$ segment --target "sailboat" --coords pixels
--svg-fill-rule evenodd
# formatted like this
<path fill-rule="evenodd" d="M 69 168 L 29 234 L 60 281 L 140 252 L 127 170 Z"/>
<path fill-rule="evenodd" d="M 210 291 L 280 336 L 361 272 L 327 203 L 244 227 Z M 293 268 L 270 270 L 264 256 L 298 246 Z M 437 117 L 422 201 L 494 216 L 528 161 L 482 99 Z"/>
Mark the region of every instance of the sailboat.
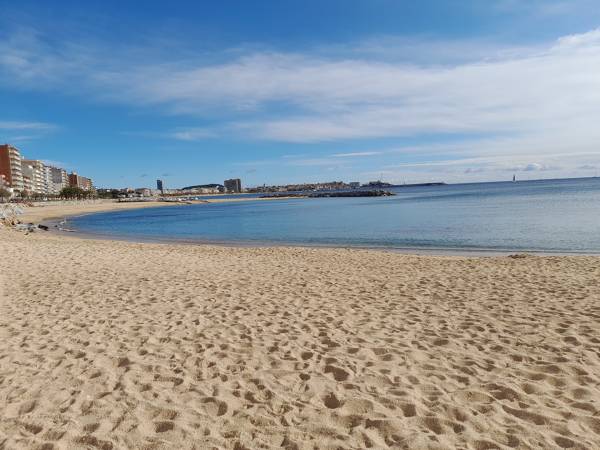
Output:
<path fill-rule="evenodd" d="M 516 176 L 514 173 L 512 181 L 514 184 L 516 181 Z"/>

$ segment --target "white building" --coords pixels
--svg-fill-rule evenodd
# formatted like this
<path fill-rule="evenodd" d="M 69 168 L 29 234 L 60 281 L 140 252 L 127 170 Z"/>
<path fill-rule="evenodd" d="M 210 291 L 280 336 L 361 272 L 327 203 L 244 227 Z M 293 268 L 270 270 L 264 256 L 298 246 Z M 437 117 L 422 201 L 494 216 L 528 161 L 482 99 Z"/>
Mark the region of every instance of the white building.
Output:
<path fill-rule="evenodd" d="M 62 190 L 64 188 L 69 186 L 69 181 L 67 173 L 64 169 L 51 166 L 45 166 L 46 170 L 46 175 L 48 187 L 48 195 L 58 195 Z"/>
<path fill-rule="evenodd" d="M 24 191 L 37 194 L 48 194 L 48 187 L 46 177 L 45 165 L 40 160 L 30 160 L 22 159 L 22 173 L 24 185 Z"/>

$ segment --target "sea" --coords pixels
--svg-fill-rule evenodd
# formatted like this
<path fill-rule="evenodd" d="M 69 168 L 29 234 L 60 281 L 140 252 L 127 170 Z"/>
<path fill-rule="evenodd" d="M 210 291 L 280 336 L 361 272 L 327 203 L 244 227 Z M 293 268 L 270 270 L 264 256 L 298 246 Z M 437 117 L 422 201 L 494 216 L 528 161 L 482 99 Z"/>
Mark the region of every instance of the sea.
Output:
<path fill-rule="evenodd" d="M 520 251 L 560 253 L 600 253 L 600 177 L 573 179 L 457 184 L 389 188 L 396 195 L 387 197 L 339 198 L 299 198 L 265 201 L 246 196 L 247 201 L 153 208 L 92 214 L 69 219 L 69 227 L 84 234 L 147 241 L 177 241 L 242 245 L 287 245 L 457 251 Z"/>

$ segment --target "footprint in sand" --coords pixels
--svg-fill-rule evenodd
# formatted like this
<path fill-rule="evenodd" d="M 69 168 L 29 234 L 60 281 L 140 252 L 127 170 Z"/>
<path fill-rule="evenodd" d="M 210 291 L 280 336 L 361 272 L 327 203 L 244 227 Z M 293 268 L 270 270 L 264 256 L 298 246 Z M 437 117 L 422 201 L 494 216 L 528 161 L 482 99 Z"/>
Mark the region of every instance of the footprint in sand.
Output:
<path fill-rule="evenodd" d="M 156 433 L 163 433 L 168 431 L 172 431 L 174 428 L 174 423 L 170 421 L 160 421 L 154 423 L 154 428 Z"/>
<path fill-rule="evenodd" d="M 336 381 L 345 381 L 349 378 L 350 374 L 345 370 L 341 368 L 335 366 L 329 365 L 327 365 L 324 370 L 325 374 L 331 373 Z"/>
<path fill-rule="evenodd" d="M 330 409 L 335 409 L 340 408 L 343 404 L 343 402 L 338 399 L 335 395 L 334 393 L 330 393 L 327 395 L 322 399 L 325 406 Z"/>

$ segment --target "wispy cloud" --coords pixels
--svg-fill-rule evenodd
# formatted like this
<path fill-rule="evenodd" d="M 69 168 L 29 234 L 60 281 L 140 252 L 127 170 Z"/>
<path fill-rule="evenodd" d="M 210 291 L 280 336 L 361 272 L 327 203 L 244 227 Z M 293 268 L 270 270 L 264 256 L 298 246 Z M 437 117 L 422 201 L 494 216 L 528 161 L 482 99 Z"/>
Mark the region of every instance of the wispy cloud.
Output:
<path fill-rule="evenodd" d="M 529 160 L 512 163 L 514 168 L 521 164 L 533 172 L 560 166 L 544 160 L 546 154 L 600 153 L 600 76 L 600 29 L 529 47 L 507 47 L 488 42 L 421 42 L 432 58 L 418 58 L 409 52 L 398 52 L 391 58 L 393 38 L 341 50 L 317 49 L 300 53 L 289 53 L 262 51 L 236 52 L 215 62 L 202 57 L 186 54 L 185 59 L 167 55 L 158 63 L 146 53 L 124 48 L 118 51 L 95 44 L 49 44 L 36 32 L 15 32 L 0 40 L 0 83 L 23 89 L 57 89 L 88 96 L 97 101 L 121 103 L 184 116 L 187 122 L 194 117 L 210 118 L 217 127 L 180 127 L 161 135 L 167 138 L 184 141 L 195 141 L 225 134 L 239 138 L 304 144 L 372 139 L 435 136 L 445 137 L 460 136 L 461 140 L 453 145 L 417 147 L 424 154 L 457 155 L 461 158 L 474 157 L 532 155 Z M 344 159 L 384 156 L 388 151 L 367 150 L 293 159 L 288 164 L 334 166 Z M 22 123 L 22 130 L 42 130 L 44 124 Z M 15 129 L 16 122 L 0 122 L 1 129 Z M 456 55 L 436 64 L 436 54 Z M 503 8 L 518 7 L 522 2 L 504 2 Z M 566 7 L 565 2 L 552 1 L 554 10 Z M 470 58 L 459 57 L 463 49 L 469 49 Z M 535 1 L 536 8 L 544 8 L 543 2 Z M 579 166 L 593 163 L 580 161 Z"/>
<path fill-rule="evenodd" d="M 209 138 L 213 138 L 217 136 L 217 134 L 215 130 L 206 129 L 202 128 L 190 128 L 188 129 L 179 129 L 172 132 L 166 135 L 166 137 L 170 137 L 177 140 L 188 141 L 194 141 L 203 140 Z"/>
<path fill-rule="evenodd" d="M 166 132 L 152 131 L 130 131 L 122 132 L 121 135 L 152 139 L 167 139 L 194 142 L 195 141 L 200 141 L 206 139 L 215 138 L 219 136 L 219 132 L 217 129 L 199 128 L 180 128 L 176 128 Z"/>
<path fill-rule="evenodd" d="M 477 157 L 460 157 L 449 159 L 416 161 L 391 164 L 376 168 L 362 173 L 362 178 L 378 178 L 382 176 L 387 181 L 397 182 L 436 181 L 456 182 L 471 181 L 509 180 L 514 173 L 521 179 L 546 178 L 591 175 L 595 175 L 600 165 L 600 153 L 575 152 L 568 155 L 562 153 L 541 155 L 537 154 L 505 155 L 500 154 Z"/>
<path fill-rule="evenodd" d="M 30 141 L 41 138 L 51 132 L 58 130 L 59 127 L 53 124 L 41 122 L 27 121 L 0 120 L 0 132 L 2 132 L 4 139 L 16 144 Z"/>
<path fill-rule="evenodd" d="M 147 62 L 133 66 L 128 62 L 108 58 L 102 50 L 76 47 L 48 48 L 33 37 L 8 39 L 0 47 L 3 52 L 0 64 L 12 74 L 3 82 L 24 83 L 45 81 L 68 82 L 69 74 L 83 77 L 85 83 L 106 86 L 106 97 L 141 104 L 167 104 L 176 111 L 212 115 L 226 110 L 243 113 L 267 107 L 270 102 L 286 102 L 290 111 L 305 111 L 305 115 L 281 120 L 259 121 L 257 134 L 270 138 L 296 141 L 413 134 L 424 130 L 444 132 L 490 129 L 522 128 L 522 119 L 543 119 L 558 113 L 555 108 L 543 109 L 539 105 L 554 107 L 564 101 L 566 95 L 574 95 L 584 101 L 583 94 L 593 94 L 579 109 L 593 105 L 600 82 L 593 74 L 600 61 L 600 30 L 589 33 L 565 37 L 541 51 L 536 48 L 534 53 L 487 62 L 461 64 L 451 67 L 433 67 L 415 66 L 405 62 L 394 63 L 350 59 L 334 60 L 323 57 L 275 53 L 252 54 L 224 64 L 213 65 L 167 62 L 157 65 Z"/>
<path fill-rule="evenodd" d="M 342 158 L 365 157 L 370 156 L 380 155 L 384 152 L 378 151 L 365 151 L 361 152 L 357 152 L 341 153 L 334 154 L 331 156 L 335 157 Z"/>
<path fill-rule="evenodd" d="M 538 16 L 544 18 L 551 16 L 580 16 L 583 11 L 597 11 L 597 5 L 595 0 L 497 0 L 493 0 L 489 2 L 496 10 L 500 12 L 520 14 L 526 14 L 530 16 Z"/>
<path fill-rule="evenodd" d="M 58 127 L 52 124 L 40 122 L 34 122 L 12 121 L 0 121 L 0 130 L 19 131 L 25 130 L 38 131 L 50 131 L 54 130 Z"/>
<path fill-rule="evenodd" d="M 582 165 L 577 167 L 578 170 L 589 171 L 596 171 L 600 170 L 600 165 L 586 164 Z"/>

